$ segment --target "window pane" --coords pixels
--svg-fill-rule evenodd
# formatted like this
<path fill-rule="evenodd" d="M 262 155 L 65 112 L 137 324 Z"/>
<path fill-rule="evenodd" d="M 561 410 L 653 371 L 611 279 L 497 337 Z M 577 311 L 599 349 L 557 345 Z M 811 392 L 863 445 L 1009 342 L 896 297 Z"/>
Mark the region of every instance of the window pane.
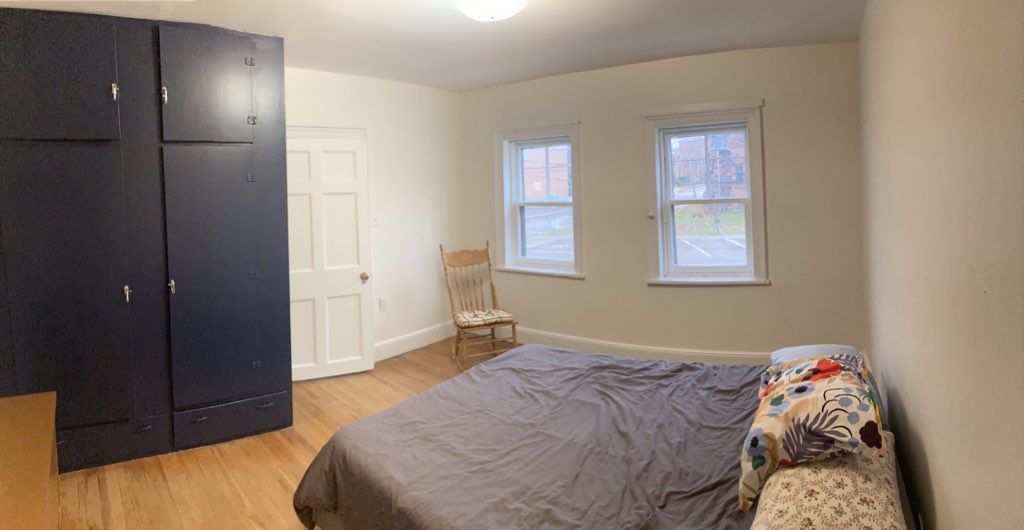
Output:
<path fill-rule="evenodd" d="M 669 167 L 665 173 L 671 178 L 672 194 L 674 199 L 746 198 L 749 193 L 748 187 L 746 149 L 746 135 L 742 128 L 702 133 L 677 133 L 668 135 Z"/>
<path fill-rule="evenodd" d="M 724 204 L 690 204 L 673 206 L 673 236 L 674 241 L 673 264 L 679 266 L 700 266 L 741 267 L 748 266 L 746 247 L 749 243 L 746 236 L 746 206 L 742 203 L 726 203 Z"/>
<path fill-rule="evenodd" d="M 707 163 L 705 153 L 705 136 L 671 136 L 670 141 L 671 162 L 669 174 L 672 179 L 674 199 L 702 199 L 706 198 Z"/>
<path fill-rule="evenodd" d="M 520 158 L 519 162 L 522 169 L 522 196 L 525 201 L 571 201 L 572 194 L 571 171 L 571 150 L 569 144 L 551 145 L 519 148 Z"/>
<path fill-rule="evenodd" d="M 562 200 L 571 201 L 571 165 L 570 148 L 568 144 L 548 147 L 548 163 L 550 179 L 548 189 L 549 199 L 554 200 Z"/>
<path fill-rule="evenodd" d="M 572 262 L 574 257 L 573 215 L 572 206 L 520 206 L 521 232 L 521 255 L 526 258 Z"/>

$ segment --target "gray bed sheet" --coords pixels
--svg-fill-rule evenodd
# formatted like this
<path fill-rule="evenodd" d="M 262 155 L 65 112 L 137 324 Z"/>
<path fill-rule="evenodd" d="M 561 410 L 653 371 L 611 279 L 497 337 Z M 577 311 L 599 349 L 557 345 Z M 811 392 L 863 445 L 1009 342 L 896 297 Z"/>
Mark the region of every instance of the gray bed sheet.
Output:
<path fill-rule="evenodd" d="M 341 428 L 315 457 L 294 495 L 295 512 L 307 527 L 362 529 L 515 529 L 519 528 L 654 529 L 748 528 L 754 514 L 738 512 L 737 487 L 741 446 L 756 408 L 759 376 L 765 367 L 626 359 L 528 344 L 499 356 L 396 406 Z"/>

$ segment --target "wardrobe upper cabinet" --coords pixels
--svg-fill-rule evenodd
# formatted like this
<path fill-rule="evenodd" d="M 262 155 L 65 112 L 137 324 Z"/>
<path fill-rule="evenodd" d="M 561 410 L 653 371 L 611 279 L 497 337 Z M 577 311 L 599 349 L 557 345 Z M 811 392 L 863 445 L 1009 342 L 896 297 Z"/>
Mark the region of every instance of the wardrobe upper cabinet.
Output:
<path fill-rule="evenodd" d="M 0 139 L 87 140 L 118 139 L 120 135 L 114 22 L 110 18 L 2 8 L 0 15 Z"/>
<path fill-rule="evenodd" d="M 252 70 L 255 63 L 253 42 L 249 37 L 213 30 L 167 26 L 160 26 L 159 31 L 161 91 L 164 141 L 225 142 L 252 142 L 255 119 L 252 89 Z"/>

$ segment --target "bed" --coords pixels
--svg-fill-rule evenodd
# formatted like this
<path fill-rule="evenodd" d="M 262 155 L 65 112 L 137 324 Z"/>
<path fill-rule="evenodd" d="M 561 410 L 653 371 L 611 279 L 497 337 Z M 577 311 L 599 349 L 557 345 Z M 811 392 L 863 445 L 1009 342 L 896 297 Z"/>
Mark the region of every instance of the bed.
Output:
<path fill-rule="evenodd" d="M 707 364 L 626 359 L 529 344 L 503 354 L 392 408 L 339 429 L 316 456 L 293 496 L 296 513 L 306 527 L 362 529 L 519 528 L 641 528 L 646 529 L 749 528 L 754 514 L 737 510 L 737 460 L 758 401 L 756 395 L 764 366 Z"/>

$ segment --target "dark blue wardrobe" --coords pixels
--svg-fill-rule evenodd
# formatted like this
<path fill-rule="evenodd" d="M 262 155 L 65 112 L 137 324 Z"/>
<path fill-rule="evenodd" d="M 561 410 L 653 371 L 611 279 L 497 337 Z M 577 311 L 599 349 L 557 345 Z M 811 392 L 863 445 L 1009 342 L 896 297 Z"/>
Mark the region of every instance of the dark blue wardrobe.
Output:
<path fill-rule="evenodd" d="M 59 462 L 65 471 L 216 442 L 291 425 L 290 361 L 282 42 L 279 38 L 250 35 L 206 26 L 45 11 L 0 9 L 0 396 L 56 390 Z"/>

